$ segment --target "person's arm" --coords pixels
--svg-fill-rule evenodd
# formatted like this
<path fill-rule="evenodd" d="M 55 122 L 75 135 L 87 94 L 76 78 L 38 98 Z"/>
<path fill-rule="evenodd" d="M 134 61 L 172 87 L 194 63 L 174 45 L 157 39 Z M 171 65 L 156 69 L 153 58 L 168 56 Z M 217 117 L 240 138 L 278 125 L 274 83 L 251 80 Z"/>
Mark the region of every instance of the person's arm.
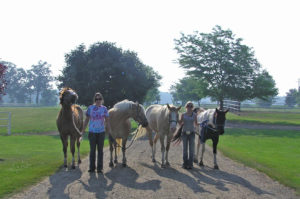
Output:
<path fill-rule="evenodd" d="M 195 113 L 194 120 L 194 126 L 197 127 L 198 126 L 197 115 Z"/>
<path fill-rule="evenodd" d="M 90 118 L 89 116 L 86 116 L 83 127 L 82 134 L 84 134 L 86 128 L 89 122 Z"/>
<path fill-rule="evenodd" d="M 182 115 L 181 113 L 180 118 L 178 122 L 181 127 L 183 124 L 183 113 Z"/>

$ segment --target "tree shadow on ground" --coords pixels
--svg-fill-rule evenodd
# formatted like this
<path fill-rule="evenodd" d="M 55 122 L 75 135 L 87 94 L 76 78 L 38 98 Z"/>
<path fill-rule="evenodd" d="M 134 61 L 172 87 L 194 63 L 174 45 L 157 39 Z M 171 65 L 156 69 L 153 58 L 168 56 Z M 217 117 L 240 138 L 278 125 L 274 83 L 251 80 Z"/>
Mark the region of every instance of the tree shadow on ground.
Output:
<path fill-rule="evenodd" d="M 200 181 L 213 185 L 218 189 L 224 191 L 228 191 L 228 188 L 225 187 L 226 184 L 238 184 L 242 186 L 259 195 L 266 194 L 272 195 L 272 194 L 257 187 L 253 185 L 248 181 L 240 176 L 223 171 L 214 169 L 206 166 L 199 168 L 195 168 L 190 172 Z"/>
<path fill-rule="evenodd" d="M 78 168 L 74 169 L 72 169 L 65 171 L 58 172 L 50 177 L 50 182 L 52 186 L 48 191 L 49 198 L 70 198 L 70 196 L 66 193 L 65 192 L 66 187 L 70 184 L 81 178 L 82 174 L 81 170 Z"/>
<path fill-rule="evenodd" d="M 185 184 L 194 191 L 194 193 L 202 192 L 206 192 L 210 193 L 202 188 L 200 185 L 200 183 L 193 178 L 183 173 L 182 173 L 175 169 L 171 167 L 165 168 L 167 169 L 163 169 L 157 164 L 151 165 L 144 163 L 139 163 L 143 166 L 150 169 L 154 170 L 159 176 L 171 179 Z"/>
<path fill-rule="evenodd" d="M 124 186 L 135 189 L 144 190 L 149 190 L 156 191 L 161 188 L 160 183 L 162 182 L 159 180 L 149 180 L 145 182 L 139 183 L 141 182 L 137 182 L 137 180 L 139 176 L 137 172 L 133 169 L 127 166 L 125 168 L 120 165 L 117 165 L 117 166 L 110 170 L 109 172 L 105 173 L 105 176 L 112 181 L 110 186 L 112 187 L 117 183 L 121 184 Z"/>

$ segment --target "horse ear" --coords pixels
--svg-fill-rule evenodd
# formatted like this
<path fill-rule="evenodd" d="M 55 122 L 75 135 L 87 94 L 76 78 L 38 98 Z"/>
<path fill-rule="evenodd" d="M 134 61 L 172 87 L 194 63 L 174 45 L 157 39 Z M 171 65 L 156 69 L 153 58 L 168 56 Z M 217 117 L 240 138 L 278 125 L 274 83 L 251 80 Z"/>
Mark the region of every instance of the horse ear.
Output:
<path fill-rule="evenodd" d="M 168 103 L 166 104 L 168 108 L 169 110 L 170 108 L 170 107 Z"/>
<path fill-rule="evenodd" d="M 177 109 L 178 112 L 181 108 L 181 107 L 180 105 Z"/>

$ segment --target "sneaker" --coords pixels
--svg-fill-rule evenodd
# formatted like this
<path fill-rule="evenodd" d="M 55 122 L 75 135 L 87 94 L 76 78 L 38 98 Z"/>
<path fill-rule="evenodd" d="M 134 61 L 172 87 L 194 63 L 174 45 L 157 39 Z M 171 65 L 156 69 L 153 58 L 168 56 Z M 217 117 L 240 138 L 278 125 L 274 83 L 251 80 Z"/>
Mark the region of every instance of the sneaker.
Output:
<path fill-rule="evenodd" d="M 103 171 L 101 170 L 97 170 L 97 173 L 103 173 Z"/>
<path fill-rule="evenodd" d="M 90 173 L 94 173 L 96 171 L 92 169 L 89 169 L 88 172 Z"/>
<path fill-rule="evenodd" d="M 187 169 L 187 167 L 184 163 L 182 166 L 182 168 Z"/>

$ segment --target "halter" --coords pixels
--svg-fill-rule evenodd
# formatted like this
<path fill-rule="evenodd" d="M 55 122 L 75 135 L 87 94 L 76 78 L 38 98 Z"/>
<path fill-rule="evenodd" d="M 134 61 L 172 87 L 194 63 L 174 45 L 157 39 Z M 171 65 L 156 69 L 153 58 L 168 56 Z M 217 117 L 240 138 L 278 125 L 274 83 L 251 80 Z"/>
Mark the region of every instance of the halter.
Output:
<path fill-rule="evenodd" d="M 176 126 L 178 122 L 178 120 L 173 120 L 171 118 L 171 112 L 175 112 L 174 111 L 170 111 L 169 118 L 169 124 L 173 122 L 175 122 Z M 175 118 L 177 119 L 177 117 Z M 176 114 L 176 116 L 177 116 L 177 115 Z"/>

